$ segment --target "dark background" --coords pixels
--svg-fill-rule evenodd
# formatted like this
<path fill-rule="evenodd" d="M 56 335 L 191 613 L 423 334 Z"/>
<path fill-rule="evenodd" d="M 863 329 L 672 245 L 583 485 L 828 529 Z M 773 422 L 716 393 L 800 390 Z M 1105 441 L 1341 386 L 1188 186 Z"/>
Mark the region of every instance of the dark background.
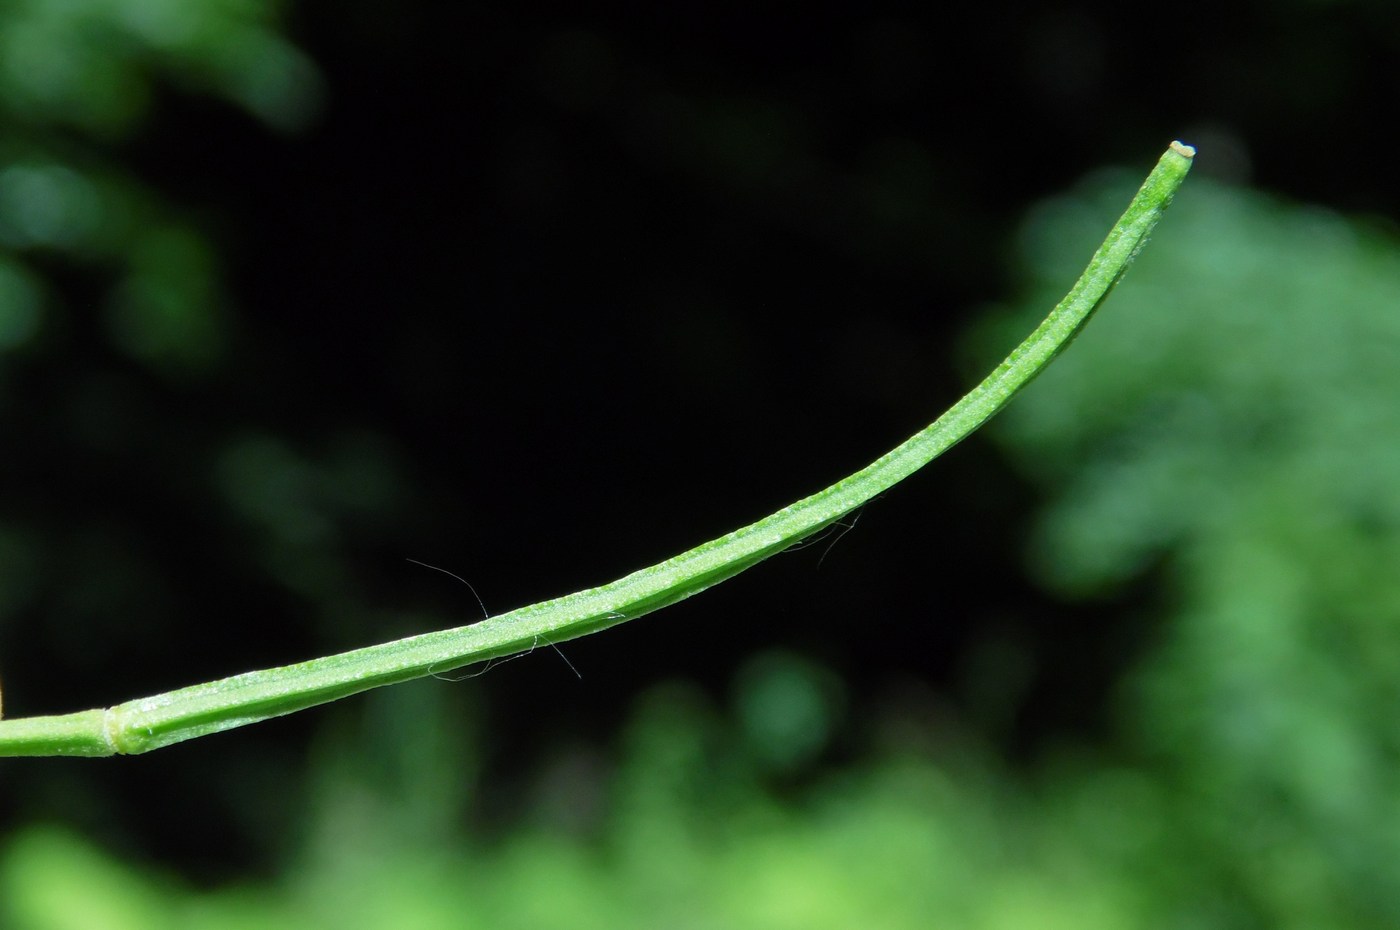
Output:
<path fill-rule="evenodd" d="M 79 709 L 475 619 L 477 599 L 451 579 L 406 562 L 416 558 L 464 576 L 493 613 L 611 579 L 755 519 L 854 470 L 932 419 L 977 375 L 957 364 L 956 341 L 981 308 L 1013 287 L 1008 244 L 1026 207 L 1103 164 L 1145 172 L 1174 137 L 1199 146 L 1198 171 L 1351 212 L 1394 217 L 1400 192 L 1383 134 L 1395 101 L 1400 12 L 1393 4 L 1277 2 L 1125 12 L 1120 4 L 979 4 L 958 13 L 785 5 L 733 13 L 688 6 L 601 9 L 350 2 L 289 6 L 285 32 L 321 69 L 320 111 L 285 132 L 177 82 L 161 83 L 142 131 L 110 142 L 113 157 L 208 234 L 221 278 L 216 346 L 196 365 L 135 360 L 104 334 L 99 309 L 111 272 L 55 252 L 31 256 L 60 296 L 38 339 L 5 363 L 1 515 L 27 547 L 0 635 L 6 711 L 13 716 Z M 856 527 L 655 616 L 564 647 L 570 667 L 544 651 L 464 683 L 409 685 L 469 690 L 488 733 L 483 822 L 508 823 L 519 777 L 565 740 L 609 742 L 639 691 L 680 675 L 718 690 L 753 651 L 779 646 L 819 660 L 845 679 L 853 705 L 831 758 L 862 751 L 869 708 L 897 703 L 994 720 L 986 733 L 1010 759 L 1032 759 L 1047 738 L 1067 732 L 1093 739 L 1106 690 L 1149 633 L 1114 620 L 1126 601 L 1153 597 L 1150 583 L 1073 611 L 1033 589 L 1016 568 L 1031 495 L 990 447 L 975 439 L 863 512 Z M 299 805 L 296 777 L 317 727 L 347 710 L 337 706 L 123 761 L 5 761 L 0 822 L 42 818 L 75 824 L 119 850 L 184 861 L 194 875 L 255 868 Z M 967 655 L 978 641 L 1007 634 L 1032 642 L 1040 664 L 1007 682 L 1010 707 L 988 711 L 967 688 Z"/>

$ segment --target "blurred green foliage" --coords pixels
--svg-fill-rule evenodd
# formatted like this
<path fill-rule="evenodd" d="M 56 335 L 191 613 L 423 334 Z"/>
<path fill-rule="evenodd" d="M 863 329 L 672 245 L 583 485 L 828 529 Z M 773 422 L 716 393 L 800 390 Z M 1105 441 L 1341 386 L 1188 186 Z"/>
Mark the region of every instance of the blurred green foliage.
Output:
<path fill-rule="evenodd" d="M 221 97 L 277 128 L 296 129 L 314 112 L 320 92 L 315 66 L 280 34 L 274 0 L 105 0 L 77 3 L 48 0 L 8 0 L 0 6 L 0 379 L 5 357 L 38 338 L 54 307 L 49 276 L 80 268 L 99 277 L 105 327 L 113 343 L 139 362 L 182 375 L 199 371 L 221 348 L 222 310 L 217 265 L 201 232 L 146 185 L 120 168 L 112 149 L 130 141 L 144 123 L 156 95 L 171 88 Z"/>
<path fill-rule="evenodd" d="M 1190 876 L 1177 907 L 1201 907 L 1229 926 L 1394 926 L 1400 919 L 1400 879 L 1393 867 L 1400 844 L 1400 737 L 1393 712 L 1400 695 L 1400 358 L 1400 251 L 1391 230 L 1196 178 L 1174 206 L 1170 220 L 1074 350 L 992 428 L 1049 500 L 1037 524 L 1031 556 L 1039 577 L 1069 598 L 1103 597 L 1150 573 L 1160 591 L 1150 651 L 1123 690 L 1119 711 L 1123 752 L 1150 773 L 1168 807 L 1175 867 Z M 1024 231 L 1024 258 L 1032 284 L 1023 310 L 1007 314 L 981 335 L 1023 326 L 1094 239 L 1089 211 L 1123 195 L 1124 179 L 1100 177 L 1075 194 L 1039 207 Z"/>
<path fill-rule="evenodd" d="M 438 741 L 426 759 L 422 740 L 405 741 L 398 776 L 372 771 L 393 753 L 373 753 L 369 771 L 342 761 L 387 732 L 372 719 L 363 733 L 344 732 L 321 747 L 319 784 L 304 847 L 270 887 L 246 885 L 203 891 L 103 853 L 72 834 L 37 826 L 15 837 L 0 856 L 0 923 L 18 930 L 280 927 L 370 928 L 527 927 L 921 928 L 937 925 L 979 928 L 1139 926 L 1148 904 L 1143 888 L 1111 858 L 1153 834 L 1153 826 L 1133 823 L 1142 790 L 1127 777 L 1098 776 L 1093 805 L 1073 792 L 1038 803 L 960 753 L 938 763 L 896 745 L 901 734 L 892 731 L 878 759 L 795 793 L 775 791 L 765 761 L 726 712 L 690 686 L 675 684 L 643 697 L 623 738 L 622 763 L 607 774 L 587 765 L 563 764 L 561 777 L 541 780 L 535 811 L 495 843 L 455 835 L 452 806 L 421 803 L 438 796 L 427 783 L 473 785 L 462 734 Z M 811 667 L 787 655 L 758 658 L 736 681 L 732 714 L 749 722 L 766 714 L 767 693 L 807 690 Z M 446 689 L 414 687 L 385 692 L 370 699 L 387 712 L 430 713 Z M 1099 841 L 1104 816 L 1127 829 L 1111 842 Z M 590 806 L 602 809 L 593 824 L 571 819 Z"/>
<path fill-rule="evenodd" d="M 316 73 L 304 56 L 282 37 L 276 21 L 281 4 L 275 0 L 94 0 L 78 3 L 43 0 L 8 0 L 0 10 L 0 80 L 5 88 L 4 105 L 9 116 L 21 124 L 68 127 L 113 140 L 131 132 L 147 113 L 155 90 L 152 79 L 156 73 L 196 90 L 225 97 L 276 126 L 299 126 L 316 103 Z"/>
<path fill-rule="evenodd" d="M 132 463 L 176 462 L 178 448 L 216 444 L 224 475 L 237 470 L 255 439 L 201 433 L 209 417 L 177 419 L 178 391 L 215 376 L 237 339 L 236 318 L 208 218 L 162 189 L 173 167 L 160 163 L 132 167 L 161 103 L 212 97 L 281 133 L 302 127 L 317 113 L 322 82 L 312 62 L 282 35 L 282 4 L 273 0 L 103 0 L 77 3 L 42 0 L 0 1 L 0 407 L 11 452 L 4 456 L 4 501 L 0 513 L 0 643 L 5 645 L 26 612 L 53 595 L 70 616 L 119 610 L 128 596 L 158 615 L 168 589 L 160 578 L 162 558 L 112 518 L 109 501 L 146 509 L 161 506 L 135 492 L 99 491 L 98 506 L 78 504 L 79 520 L 65 524 L 65 503 L 82 500 L 85 480 L 100 485 Z M 76 551 L 109 567 L 72 583 L 51 584 L 42 566 L 70 561 Z M 186 482 L 161 480 L 160 486 L 182 512 L 209 511 L 211 494 Z M 247 481 L 216 502 L 256 527 L 255 484 Z M 7 669 L 13 678 L 25 675 L 12 660 Z"/>

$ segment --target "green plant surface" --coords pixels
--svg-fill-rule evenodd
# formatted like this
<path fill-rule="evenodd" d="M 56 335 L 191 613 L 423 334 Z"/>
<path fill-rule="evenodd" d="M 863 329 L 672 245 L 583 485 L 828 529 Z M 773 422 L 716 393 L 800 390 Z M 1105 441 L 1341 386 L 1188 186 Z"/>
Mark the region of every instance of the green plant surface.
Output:
<path fill-rule="evenodd" d="M 1067 346 L 1109 294 L 1149 236 L 1189 171 L 1194 149 L 1174 142 L 1155 166 L 1069 292 L 1031 334 L 983 380 L 936 421 L 864 469 L 757 522 L 609 584 L 511 611 L 469 626 L 430 633 L 284 667 L 257 671 L 99 709 L 63 715 L 0 721 L 0 755 L 65 755 L 102 756 L 138 753 L 332 701 L 365 690 L 417 678 L 579 637 L 641 616 L 695 594 L 738 573 L 825 528 L 913 473 L 960 441 L 1000 410 Z"/>

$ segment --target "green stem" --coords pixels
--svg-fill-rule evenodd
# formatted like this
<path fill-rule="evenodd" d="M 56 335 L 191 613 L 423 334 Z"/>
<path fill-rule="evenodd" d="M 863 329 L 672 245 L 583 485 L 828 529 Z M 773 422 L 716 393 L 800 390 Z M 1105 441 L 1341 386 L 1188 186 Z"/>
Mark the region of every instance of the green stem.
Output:
<path fill-rule="evenodd" d="M 1112 289 L 1147 238 L 1189 170 L 1194 149 L 1173 142 L 1067 295 L 1038 327 L 992 373 L 935 422 L 865 468 L 823 490 L 750 525 L 609 584 L 518 609 L 468 626 L 430 633 L 284 667 L 257 671 L 131 701 L 104 710 L 0 721 L 0 756 L 80 755 L 93 756 L 139 753 L 324 703 L 365 690 L 412 679 L 582 636 L 635 618 L 702 591 L 813 534 L 882 493 L 969 435 L 1031 381 L 1072 339 Z"/>

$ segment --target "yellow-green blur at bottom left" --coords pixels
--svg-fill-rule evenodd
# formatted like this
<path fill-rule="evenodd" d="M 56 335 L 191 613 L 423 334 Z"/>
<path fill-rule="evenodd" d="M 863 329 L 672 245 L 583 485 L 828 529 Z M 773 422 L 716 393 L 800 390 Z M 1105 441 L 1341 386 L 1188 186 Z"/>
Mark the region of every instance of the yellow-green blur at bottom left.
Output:
<path fill-rule="evenodd" d="M 346 746 L 323 745 L 306 844 L 271 882 L 230 882 L 212 891 L 200 891 L 159 868 L 127 860 L 66 830 L 35 824 L 8 838 L 0 849 L 0 925 L 9 930 L 306 930 L 528 928 L 551 926 L 604 930 L 666 926 L 848 930 L 854 926 L 917 930 L 939 925 L 964 928 L 1057 927 L 1091 930 L 1142 926 L 1150 903 L 1122 860 L 1120 844 L 1150 844 L 1160 839 L 1161 800 L 1131 775 L 1104 773 L 1054 784 L 1039 811 L 1002 803 L 1012 784 L 969 751 L 938 759 L 911 746 L 896 749 L 911 721 L 892 717 L 879 723 L 888 742 L 869 761 L 816 778 L 796 792 L 774 790 L 821 752 L 845 702 L 839 680 L 821 667 L 786 653 L 754 658 L 735 681 L 732 703 L 720 707 L 686 685 L 662 686 L 638 702 L 616 766 L 583 752 L 560 755 L 532 788 L 531 809 L 519 824 L 499 835 L 466 836 L 456 821 L 461 804 L 436 804 L 443 784 L 471 784 L 471 750 L 441 741 L 431 762 L 396 783 L 373 782 Z M 365 698 L 405 717 L 435 713 L 427 704 L 454 696 L 431 682 L 393 689 Z M 362 743 L 373 734 L 342 731 L 342 738 Z"/>

